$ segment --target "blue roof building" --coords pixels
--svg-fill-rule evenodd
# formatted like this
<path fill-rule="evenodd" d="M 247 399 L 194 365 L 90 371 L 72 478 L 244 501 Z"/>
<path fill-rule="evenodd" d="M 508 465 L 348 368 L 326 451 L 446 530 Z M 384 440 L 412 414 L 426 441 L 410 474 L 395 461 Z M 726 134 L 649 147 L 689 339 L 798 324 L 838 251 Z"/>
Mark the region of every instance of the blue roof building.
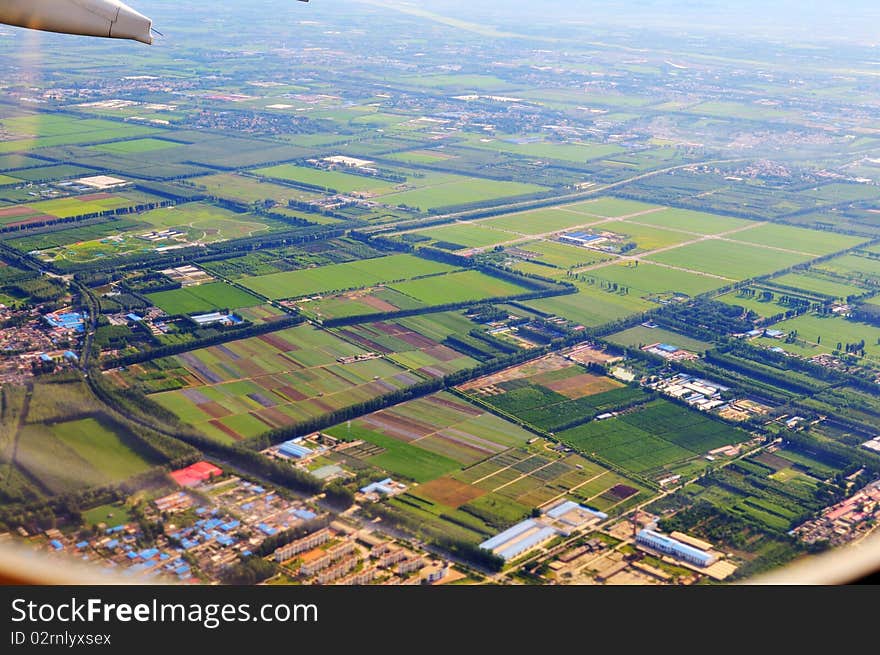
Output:
<path fill-rule="evenodd" d="M 715 562 L 717 558 L 714 554 L 705 551 L 677 540 L 667 535 L 646 529 L 637 532 L 637 542 L 662 553 L 667 554 L 689 563 L 702 567 L 708 566 Z"/>
<path fill-rule="evenodd" d="M 300 459 L 309 455 L 313 452 L 311 449 L 298 443 L 297 440 L 291 440 L 281 444 L 281 445 L 278 449 L 278 453 L 284 456 L 296 459 Z"/>
<path fill-rule="evenodd" d="M 528 519 L 517 524 L 480 544 L 481 549 L 490 550 L 505 560 L 509 561 L 530 550 L 560 533 L 552 526 L 544 525 L 533 519 Z"/>

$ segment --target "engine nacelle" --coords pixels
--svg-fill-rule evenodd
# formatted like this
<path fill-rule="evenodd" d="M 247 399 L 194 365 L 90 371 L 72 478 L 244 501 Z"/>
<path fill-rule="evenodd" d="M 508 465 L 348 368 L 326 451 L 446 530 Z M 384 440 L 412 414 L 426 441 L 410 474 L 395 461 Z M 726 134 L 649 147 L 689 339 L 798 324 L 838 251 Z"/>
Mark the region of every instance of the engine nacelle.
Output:
<path fill-rule="evenodd" d="M 148 44 L 152 43 L 151 27 L 152 21 L 118 0 L 0 0 L 0 23 L 51 32 L 108 38 L 129 39 Z"/>

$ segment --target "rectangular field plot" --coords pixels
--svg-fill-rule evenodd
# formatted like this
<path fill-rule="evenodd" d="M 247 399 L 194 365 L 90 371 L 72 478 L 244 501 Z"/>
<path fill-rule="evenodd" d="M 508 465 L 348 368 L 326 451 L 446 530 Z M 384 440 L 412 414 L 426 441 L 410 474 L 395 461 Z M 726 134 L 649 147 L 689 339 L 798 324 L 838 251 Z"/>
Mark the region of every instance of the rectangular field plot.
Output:
<path fill-rule="evenodd" d="M 303 201 L 320 197 L 320 194 L 306 191 L 265 181 L 261 179 L 237 174 L 224 173 L 205 177 L 193 178 L 193 183 L 204 188 L 213 195 L 246 203 L 258 202 L 270 199 L 282 205 L 293 199 Z M 285 207 L 274 207 L 274 212 Z"/>
<path fill-rule="evenodd" d="M 465 248 L 484 247 L 518 239 L 518 235 L 498 229 L 491 229 L 478 223 L 461 223 L 419 231 L 411 234 L 431 239 L 437 246 L 449 250 L 460 250 Z"/>
<path fill-rule="evenodd" d="M 402 254 L 339 264 L 297 270 L 255 277 L 245 277 L 240 280 L 241 284 L 254 291 L 271 299 L 295 298 L 310 295 L 357 288 L 364 288 L 398 280 L 407 280 L 417 277 L 451 272 L 457 269 L 448 265 L 431 261 L 410 255 Z"/>
<path fill-rule="evenodd" d="M 645 252 L 677 245 L 693 240 L 694 236 L 680 231 L 669 230 L 657 227 L 640 224 L 636 218 L 631 221 L 622 221 L 604 225 L 599 229 L 606 229 L 619 235 L 626 241 L 636 243 L 636 248 L 634 252 Z"/>
<path fill-rule="evenodd" d="M 811 271 L 807 273 L 789 274 L 773 278 L 767 281 L 768 286 L 774 287 L 779 286 L 798 289 L 811 294 L 817 294 L 831 298 L 846 298 L 850 295 L 858 295 L 866 292 L 866 288 L 852 284 L 845 284 L 841 280 L 825 275 L 818 271 Z"/>
<path fill-rule="evenodd" d="M 101 416 L 92 417 L 55 423 L 50 426 L 39 424 L 28 425 L 23 428 L 19 440 L 16 463 L 51 493 L 61 493 L 87 487 L 115 483 L 147 470 L 161 462 L 121 426 L 111 419 Z"/>
<path fill-rule="evenodd" d="M 607 336 L 607 340 L 613 343 L 631 347 L 635 347 L 657 343 L 662 343 L 676 346 L 692 352 L 702 352 L 712 347 L 712 344 L 685 336 L 681 334 L 660 328 L 647 328 L 642 325 Z"/>
<path fill-rule="evenodd" d="M 473 222 L 473 224 L 488 228 L 503 230 L 521 235 L 540 235 L 580 227 L 585 227 L 593 224 L 601 220 L 600 218 L 588 216 L 563 206 L 563 207 L 546 208 L 527 212 L 507 215 Z"/>
<path fill-rule="evenodd" d="M 549 430 L 555 430 L 588 421 L 598 414 L 632 406 L 648 399 L 641 389 L 626 386 L 611 378 L 590 373 L 584 368 L 556 355 L 549 355 L 523 366 L 511 368 L 464 384 L 459 388 L 481 402 L 538 428 Z"/>
<path fill-rule="evenodd" d="M 858 281 L 874 283 L 880 283 L 880 259 L 871 258 L 854 254 L 849 254 L 819 263 L 814 266 L 815 270 L 825 271 Z"/>
<path fill-rule="evenodd" d="M 505 509 L 514 511 L 522 507 L 530 508 L 545 506 L 564 498 L 570 498 L 602 511 L 622 510 L 650 497 L 653 492 L 633 480 L 609 470 L 597 463 L 575 454 L 561 455 L 550 450 L 539 452 L 533 450 L 513 449 L 487 459 L 456 473 L 452 477 L 482 491 L 484 495 L 461 506 L 461 510 L 484 519 L 489 524 L 504 527 L 499 519 L 503 518 L 511 523 L 518 519 L 505 514 Z"/>
<path fill-rule="evenodd" d="M 191 287 L 153 293 L 146 296 L 150 302 L 171 315 L 204 313 L 220 309 L 236 310 L 243 307 L 254 307 L 263 302 L 257 296 L 222 282 L 214 282 Z"/>
<path fill-rule="evenodd" d="M 129 140 L 93 146 L 94 149 L 115 154 L 139 154 L 175 148 L 182 146 L 184 144 L 177 142 L 153 138 L 143 138 L 141 139 Z"/>
<path fill-rule="evenodd" d="M 593 453 L 628 470 L 645 475 L 662 475 L 665 467 L 698 457 L 710 450 L 726 445 L 744 441 L 750 438 L 748 434 L 697 412 L 687 410 L 662 399 L 646 405 L 639 411 L 631 412 L 619 417 L 590 422 L 559 434 L 560 440 L 587 453 Z"/>
<path fill-rule="evenodd" d="M 812 314 L 805 314 L 795 318 L 777 323 L 772 327 L 787 332 L 797 331 L 796 342 L 792 344 L 785 343 L 783 339 L 763 339 L 763 345 L 777 345 L 785 349 L 800 353 L 803 348 L 811 355 L 822 353 L 830 353 L 840 345 L 842 351 L 846 344 L 856 344 L 864 340 L 865 357 L 875 362 L 880 362 L 880 328 L 864 323 L 837 316 L 823 316 Z"/>
<path fill-rule="evenodd" d="M 562 269 L 570 269 L 605 261 L 612 257 L 608 254 L 589 249 L 550 240 L 540 240 L 516 244 L 511 254 L 520 257 L 529 262 L 538 262 Z M 544 270 L 544 275 L 548 275 L 549 271 Z"/>
<path fill-rule="evenodd" d="M 619 146 L 596 143 L 556 143 L 545 141 L 539 136 L 531 138 L 517 138 L 511 137 L 494 139 L 490 141 L 483 139 L 471 139 L 467 146 L 483 149 L 519 155 L 531 158 L 552 159 L 576 163 L 584 163 L 588 161 L 621 153 L 625 150 Z"/>
<path fill-rule="evenodd" d="M 601 218 L 618 218 L 640 214 L 646 214 L 658 211 L 663 208 L 650 204 L 631 200 L 607 197 L 566 206 L 566 209 Z"/>
<path fill-rule="evenodd" d="M 734 280 L 742 280 L 770 273 L 812 259 L 811 255 L 772 250 L 763 247 L 718 240 L 708 240 L 677 248 L 653 255 L 649 255 L 647 259 L 669 265 L 722 276 Z"/>
<path fill-rule="evenodd" d="M 117 139 L 160 134 L 164 130 L 137 125 L 97 119 L 82 119 L 56 114 L 37 113 L 0 120 L 0 129 L 10 134 L 12 138 L 0 144 L 0 153 L 25 152 L 44 147 L 105 142 Z"/>
<path fill-rule="evenodd" d="M 524 304 L 545 313 L 557 315 L 589 327 L 597 326 L 635 314 L 656 306 L 634 294 L 608 291 L 583 282 L 576 282 L 578 293 L 524 302 Z"/>
<path fill-rule="evenodd" d="M 414 370 L 427 377 L 439 377 L 452 372 L 478 365 L 477 361 L 437 341 L 396 322 L 386 321 L 351 326 L 334 330 L 335 334 L 372 352 L 382 353 L 393 361 L 410 370 Z"/>
<path fill-rule="evenodd" d="M 525 443 L 533 435 L 451 394 L 439 393 L 364 416 L 347 424 L 330 428 L 327 433 L 346 440 L 362 440 L 381 447 L 383 452 L 368 456 L 365 461 L 393 473 L 422 483 Z"/>
<path fill-rule="evenodd" d="M 676 208 L 649 213 L 638 217 L 637 222 L 652 225 L 657 227 L 677 230 L 698 235 L 716 235 L 740 229 L 746 232 L 761 225 L 748 220 Z M 736 236 L 741 236 L 738 231 Z"/>
<path fill-rule="evenodd" d="M 613 283 L 631 289 L 631 293 L 646 297 L 667 294 L 679 294 L 694 296 L 725 286 L 729 281 L 717 277 L 654 265 L 649 262 L 632 262 L 625 264 L 614 263 L 579 274 L 579 278 Z"/>
<path fill-rule="evenodd" d="M 327 332 L 310 326 L 299 326 L 273 333 L 194 351 L 152 363 L 152 369 L 145 369 L 140 375 L 154 379 L 158 370 L 168 379 L 176 379 L 185 384 L 184 388 L 153 394 L 151 398 L 210 436 L 225 440 L 236 440 L 367 400 L 416 383 L 423 378 L 383 358 L 339 361 L 359 355 L 366 355 L 367 351 Z"/>
<path fill-rule="evenodd" d="M 432 209 L 492 201 L 504 198 L 511 198 L 534 194 L 546 190 L 546 187 L 532 184 L 475 178 L 453 175 L 448 175 L 450 179 L 417 189 L 385 195 L 379 199 L 386 205 L 404 205 L 426 211 Z"/>
<path fill-rule="evenodd" d="M 817 256 L 824 255 L 850 248 L 864 242 L 866 239 L 826 231 L 822 231 L 800 228 L 777 224 L 765 224 L 730 236 L 733 240 L 811 253 Z"/>
<path fill-rule="evenodd" d="M 440 305 L 444 304 L 514 296 L 528 292 L 527 288 L 514 283 L 487 275 L 479 271 L 461 271 L 439 276 L 432 276 L 393 284 L 390 288 L 426 305 Z"/>
<path fill-rule="evenodd" d="M 363 193 L 369 195 L 379 195 L 391 192 L 398 184 L 378 178 L 371 177 L 290 164 L 284 164 L 276 166 L 254 170 L 253 173 L 268 178 L 301 183 L 320 189 L 325 189 L 342 193 Z"/>
<path fill-rule="evenodd" d="M 17 225 L 26 226 L 33 223 L 40 223 L 62 218 L 68 218 L 99 214 L 103 212 L 126 208 L 131 208 L 160 201 L 158 197 L 131 189 L 120 193 L 100 193 L 81 195 L 16 205 L 8 208 L 0 209 L 0 225 Z"/>

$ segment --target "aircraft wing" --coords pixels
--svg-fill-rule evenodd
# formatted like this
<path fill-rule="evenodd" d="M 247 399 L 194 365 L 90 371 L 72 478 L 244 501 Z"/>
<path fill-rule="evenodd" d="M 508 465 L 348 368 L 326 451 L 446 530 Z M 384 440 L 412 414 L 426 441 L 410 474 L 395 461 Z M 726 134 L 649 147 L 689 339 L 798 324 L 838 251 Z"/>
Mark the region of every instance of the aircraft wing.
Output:
<path fill-rule="evenodd" d="M 145 16 L 118 0 L 0 0 L 0 23 L 32 29 L 69 34 L 97 37 L 135 40 L 147 44 L 152 44 L 152 21 Z M 310 0 L 299 0 L 305 2 Z"/>

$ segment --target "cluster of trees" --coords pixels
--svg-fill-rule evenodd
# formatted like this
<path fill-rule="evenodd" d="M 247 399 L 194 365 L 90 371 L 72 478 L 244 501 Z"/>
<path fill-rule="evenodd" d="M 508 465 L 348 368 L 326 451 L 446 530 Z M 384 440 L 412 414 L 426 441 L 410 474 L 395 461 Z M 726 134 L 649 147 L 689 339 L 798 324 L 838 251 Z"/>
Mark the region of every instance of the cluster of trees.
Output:
<path fill-rule="evenodd" d="M 439 530 L 420 521 L 415 517 L 397 510 L 390 505 L 379 503 L 369 503 L 362 508 L 365 515 L 372 517 L 380 517 L 391 525 L 405 532 L 423 537 L 452 555 L 489 571 L 500 571 L 504 565 L 504 560 L 490 551 L 482 549 L 473 543 L 450 537 Z"/>
<path fill-rule="evenodd" d="M 666 306 L 653 315 L 654 320 L 659 324 L 699 339 L 713 341 L 731 334 L 741 334 L 754 329 L 754 322 L 757 317 L 753 312 L 747 312 L 744 316 L 742 308 L 717 301 L 699 298 L 686 303 L 673 303 Z"/>

